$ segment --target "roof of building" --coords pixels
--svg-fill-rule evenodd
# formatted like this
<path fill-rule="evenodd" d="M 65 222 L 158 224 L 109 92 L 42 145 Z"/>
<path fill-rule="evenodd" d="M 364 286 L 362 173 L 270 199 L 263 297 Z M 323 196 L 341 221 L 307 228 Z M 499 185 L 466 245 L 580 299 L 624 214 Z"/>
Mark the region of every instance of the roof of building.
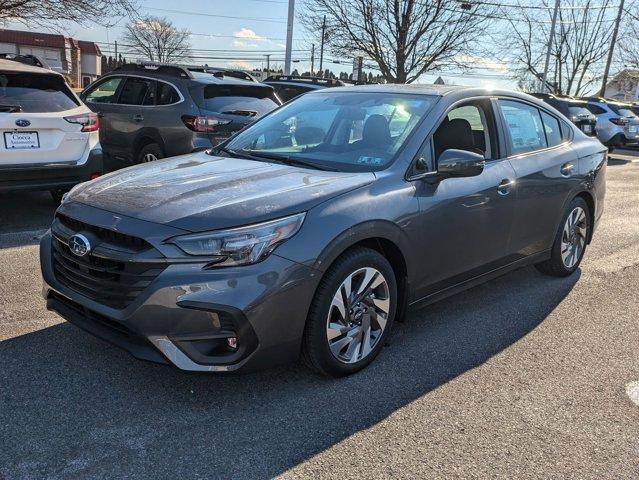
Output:
<path fill-rule="evenodd" d="M 0 29 L 0 42 L 5 43 L 13 43 L 23 45 L 58 48 L 65 48 L 66 46 L 65 36 L 60 34 L 54 34 L 31 32 L 11 30 Z"/>
<path fill-rule="evenodd" d="M 99 47 L 96 43 L 87 41 L 78 40 L 78 44 L 81 52 L 83 53 L 97 55 L 102 55 L 102 53 Z"/>

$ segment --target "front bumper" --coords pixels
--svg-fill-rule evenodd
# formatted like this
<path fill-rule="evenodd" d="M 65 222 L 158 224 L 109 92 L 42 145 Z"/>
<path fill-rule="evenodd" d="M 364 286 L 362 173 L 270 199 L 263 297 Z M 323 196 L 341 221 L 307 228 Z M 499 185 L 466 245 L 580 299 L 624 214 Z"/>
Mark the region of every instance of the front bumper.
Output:
<path fill-rule="evenodd" d="M 20 166 L 0 167 L 0 191 L 20 190 L 22 189 L 43 190 L 63 188 L 69 188 L 79 183 L 90 180 L 93 175 L 103 173 L 103 154 L 101 148 L 94 148 L 89 153 L 86 161 L 78 165 L 72 164 L 30 165 Z"/>
<path fill-rule="evenodd" d="M 40 258 L 43 278 L 43 293 L 48 309 L 55 311 L 68 321 L 101 338 L 126 350 L 139 359 L 170 364 L 182 370 L 210 372 L 219 372 L 255 370 L 293 361 L 298 357 L 307 312 L 319 278 L 319 272 L 273 254 L 261 263 L 243 267 L 205 270 L 202 263 L 169 264 L 126 308 L 116 309 L 100 304 L 70 288 L 58 279 L 54 267 L 52 237 L 49 231 L 41 240 Z M 231 349 L 225 342 L 230 336 L 238 339 L 238 349 Z"/>

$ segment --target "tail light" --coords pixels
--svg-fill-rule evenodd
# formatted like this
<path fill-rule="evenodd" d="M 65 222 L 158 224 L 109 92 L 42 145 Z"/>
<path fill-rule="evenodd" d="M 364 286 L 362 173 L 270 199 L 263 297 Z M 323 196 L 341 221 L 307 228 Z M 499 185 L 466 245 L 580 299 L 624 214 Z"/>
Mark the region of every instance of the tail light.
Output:
<path fill-rule="evenodd" d="M 98 131 L 100 126 L 98 114 L 93 112 L 81 114 L 71 116 L 63 117 L 67 122 L 81 125 L 82 127 L 81 132 L 91 132 Z"/>
<path fill-rule="evenodd" d="M 609 121 L 616 125 L 624 125 L 628 123 L 628 120 L 627 120 L 623 118 L 610 118 Z"/>
<path fill-rule="evenodd" d="M 193 131 L 205 133 L 214 133 L 218 127 L 231 123 L 231 121 L 211 116 L 199 116 L 183 115 L 182 120 L 189 129 Z"/>

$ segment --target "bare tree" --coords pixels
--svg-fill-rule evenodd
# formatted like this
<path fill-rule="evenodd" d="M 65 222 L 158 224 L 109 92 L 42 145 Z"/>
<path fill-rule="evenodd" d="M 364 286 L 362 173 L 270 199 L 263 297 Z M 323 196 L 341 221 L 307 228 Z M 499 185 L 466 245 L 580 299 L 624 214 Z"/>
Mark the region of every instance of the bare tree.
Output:
<path fill-rule="evenodd" d="M 35 25 L 52 27 L 59 26 L 61 22 L 70 21 L 85 25 L 97 23 L 101 25 L 113 25 L 122 16 L 134 14 L 136 7 L 136 0 L 0 0 L 0 21 L 16 21 L 28 25 Z"/>
<path fill-rule="evenodd" d="M 563 0 L 558 15 L 555 35 L 552 43 L 550 71 L 548 77 L 549 89 L 556 93 L 580 96 L 587 92 L 599 78 L 603 70 L 603 63 L 608 51 L 610 39 L 611 21 L 614 17 L 614 3 L 610 0 Z M 554 2 L 543 0 L 533 8 L 514 8 L 504 9 L 503 16 L 510 28 L 506 29 L 499 47 L 503 57 L 514 66 L 513 73 L 521 89 L 534 90 L 542 73 L 545 55 L 550 35 L 550 26 Z M 531 6 L 527 3 L 522 3 L 522 7 Z"/>
<path fill-rule="evenodd" d="M 326 20 L 326 42 L 330 52 L 343 57 L 363 56 L 376 64 L 385 80 L 391 83 L 411 83 L 425 73 L 447 66 L 466 67 L 463 57 L 472 54 L 478 46 L 477 40 L 485 33 L 485 27 L 491 18 L 487 5 L 491 2 L 454 2 L 450 0 L 308 0 L 300 18 L 311 32 L 321 32 L 324 16 Z"/>
<path fill-rule="evenodd" d="M 130 22 L 127 27 L 121 41 L 130 53 L 139 55 L 150 61 L 165 62 L 171 62 L 188 59 L 190 55 L 190 31 L 186 29 L 179 30 L 166 18 L 148 16 L 142 19 Z"/>

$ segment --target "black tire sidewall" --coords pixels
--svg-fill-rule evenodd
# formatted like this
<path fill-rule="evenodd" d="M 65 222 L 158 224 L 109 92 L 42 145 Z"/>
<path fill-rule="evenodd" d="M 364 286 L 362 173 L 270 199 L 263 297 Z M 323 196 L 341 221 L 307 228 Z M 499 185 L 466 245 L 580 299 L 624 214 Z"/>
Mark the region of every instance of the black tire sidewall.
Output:
<path fill-rule="evenodd" d="M 592 226 L 591 225 L 590 209 L 585 201 L 580 196 L 571 201 L 564 214 L 556 234 L 551 254 L 552 268 L 563 275 L 568 276 L 578 269 L 585 254 L 586 249 Z M 571 212 L 577 207 L 581 207 L 584 211 L 586 216 L 586 238 L 584 247 L 578 260 L 573 267 L 567 268 L 564 264 L 561 254 L 561 241 L 564 228 L 567 219 Z"/>
<path fill-rule="evenodd" d="M 316 293 L 310 308 L 305 337 L 305 348 L 310 359 L 312 367 L 327 375 L 336 376 L 343 376 L 357 372 L 372 362 L 380 352 L 389 337 L 397 308 L 397 285 L 393 269 L 388 260 L 375 250 L 364 248 L 357 248 L 347 252 L 337 259 L 324 276 Z M 330 306 L 335 293 L 347 276 L 359 269 L 365 267 L 373 267 L 383 274 L 388 284 L 391 302 L 385 330 L 370 354 L 365 358 L 353 364 L 346 364 L 335 358 L 330 350 L 326 334 L 326 324 Z"/>
<path fill-rule="evenodd" d="M 164 153 L 161 148 L 158 144 L 150 144 L 143 146 L 138 155 L 137 162 L 140 163 L 144 163 L 144 156 L 149 153 L 155 155 L 157 160 L 164 158 Z"/>

